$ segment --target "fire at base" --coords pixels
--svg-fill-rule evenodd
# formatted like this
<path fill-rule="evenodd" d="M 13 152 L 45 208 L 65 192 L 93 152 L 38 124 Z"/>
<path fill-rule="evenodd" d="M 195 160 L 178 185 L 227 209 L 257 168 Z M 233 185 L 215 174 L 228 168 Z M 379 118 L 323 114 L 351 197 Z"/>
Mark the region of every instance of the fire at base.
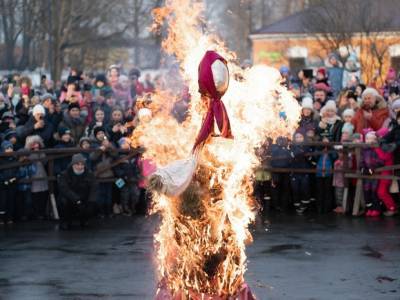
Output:
<path fill-rule="evenodd" d="M 154 192 L 152 213 L 160 213 L 162 219 L 159 231 L 155 235 L 156 261 L 160 286 L 156 299 L 253 299 L 244 279 L 246 268 L 245 245 L 253 241 L 247 226 L 255 219 L 257 208 L 252 197 L 252 175 L 259 162 L 254 150 L 263 144 L 268 137 L 291 136 L 295 129 L 300 115 L 300 108 L 293 96 L 280 84 L 281 78 L 277 70 L 262 65 L 243 70 L 235 63 L 235 57 L 216 36 L 204 32 L 204 22 L 202 18 L 203 6 L 196 1 L 184 0 L 167 0 L 165 7 L 156 10 L 154 14 L 156 30 L 167 24 L 168 35 L 162 46 L 167 53 L 175 56 L 179 63 L 182 76 L 189 86 L 192 97 L 189 118 L 182 124 L 177 123 L 169 114 L 169 108 L 175 99 L 163 90 L 153 97 L 153 117 L 147 122 L 141 123 L 132 136 L 132 144 L 144 146 L 147 150 L 145 156 L 159 167 L 159 178 L 153 177 L 150 181 L 151 186 L 158 192 Z M 229 72 L 229 87 L 223 97 L 234 140 L 207 135 L 213 130 L 206 130 L 206 134 L 197 134 L 200 128 L 204 129 L 210 107 L 215 100 L 211 94 L 198 92 L 198 65 L 208 50 L 214 50 L 226 59 Z M 212 119 L 216 118 L 222 136 L 230 137 L 224 115 L 220 116 L 224 120 L 218 120 L 218 112 L 214 112 Z M 162 178 L 169 178 L 171 183 L 178 182 L 183 189 L 176 193 L 165 188 Z M 182 160 L 182 171 L 179 175 L 179 167 L 168 173 L 162 168 L 178 160 Z M 193 144 L 201 145 L 201 149 L 191 156 Z"/>

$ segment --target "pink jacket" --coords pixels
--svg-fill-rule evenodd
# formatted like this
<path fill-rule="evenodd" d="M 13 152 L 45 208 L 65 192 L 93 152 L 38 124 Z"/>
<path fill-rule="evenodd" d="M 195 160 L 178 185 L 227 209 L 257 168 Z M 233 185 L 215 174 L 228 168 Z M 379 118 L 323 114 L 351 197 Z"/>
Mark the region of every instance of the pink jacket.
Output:
<path fill-rule="evenodd" d="M 385 152 L 380 148 L 376 148 L 375 150 L 380 160 L 381 160 L 384 162 L 384 166 L 391 166 L 394 164 L 394 160 L 393 153 Z M 387 171 L 383 171 L 382 170 L 381 175 L 392 175 L 393 173 L 393 171 L 389 170 Z"/>

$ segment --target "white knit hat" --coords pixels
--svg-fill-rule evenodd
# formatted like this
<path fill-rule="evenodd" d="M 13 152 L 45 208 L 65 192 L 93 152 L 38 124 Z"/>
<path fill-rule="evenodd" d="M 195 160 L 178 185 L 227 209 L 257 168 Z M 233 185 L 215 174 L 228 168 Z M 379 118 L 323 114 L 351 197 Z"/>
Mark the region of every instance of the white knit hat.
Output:
<path fill-rule="evenodd" d="M 304 108 L 305 108 L 313 110 L 313 99 L 311 97 L 305 96 L 307 97 L 303 97 L 301 105 L 303 109 Z"/>
<path fill-rule="evenodd" d="M 45 111 L 44 107 L 40 104 L 38 104 L 34 106 L 32 111 L 32 115 L 40 114 L 45 115 Z"/>
<path fill-rule="evenodd" d="M 342 117 L 349 116 L 354 117 L 355 113 L 355 111 L 353 109 L 349 108 L 348 108 L 344 110 L 342 114 Z"/>

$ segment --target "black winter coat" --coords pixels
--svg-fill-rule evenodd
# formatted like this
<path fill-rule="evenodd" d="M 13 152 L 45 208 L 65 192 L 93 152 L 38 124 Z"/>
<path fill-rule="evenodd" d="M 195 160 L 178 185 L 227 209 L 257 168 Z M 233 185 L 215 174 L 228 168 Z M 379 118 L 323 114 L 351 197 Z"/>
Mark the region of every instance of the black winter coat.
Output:
<path fill-rule="evenodd" d="M 36 122 L 33 116 L 32 115 L 25 125 L 17 127 L 17 135 L 20 140 L 25 140 L 27 136 L 34 135 L 39 135 L 42 139 L 46 147 L 50 147 L 49 146 L 52 142 L 54 129 L 51 123 L 49 123 L 45 118 L 44 123 L 45 123 L 44 127 L 39 129 L 35 129 L 34 126 Z"/>
<path fill-rule="evenodd" d="M 73 170 L 71 165 L 68 169 L 61 173 L 61 174 L 58 178 L 59 196 L 62 203 L 72 202 L 75 203 L 79 201 L 83 203 L 90 202 L 88 201 L 95 202 L 95 178 L 92 172 L 91 172 L 86 169 L 82 175 L 76 175 Z"/>

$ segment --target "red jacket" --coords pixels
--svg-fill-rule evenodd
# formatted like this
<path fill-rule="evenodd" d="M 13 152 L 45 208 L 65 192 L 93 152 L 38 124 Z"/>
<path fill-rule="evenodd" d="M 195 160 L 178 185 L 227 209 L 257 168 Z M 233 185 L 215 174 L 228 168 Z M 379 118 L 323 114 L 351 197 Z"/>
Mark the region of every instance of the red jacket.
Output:
<path fill-rule="evenodd" d="M 375 131 L 379 130 L 382 126 L 385 121 L 389 116 L 389 112 L 387 107 L 385 106 L 380 108 L 378 107 L 372 110 L 372 119 L 368 120 L 364 118 L 364 109 L 361 108 L 358 110 L 353 118 L 352 122 L 355 128 L 355 132 L 359 133 L 363 133 L 363 129 L 370 128 L 371 128 Z"/>

